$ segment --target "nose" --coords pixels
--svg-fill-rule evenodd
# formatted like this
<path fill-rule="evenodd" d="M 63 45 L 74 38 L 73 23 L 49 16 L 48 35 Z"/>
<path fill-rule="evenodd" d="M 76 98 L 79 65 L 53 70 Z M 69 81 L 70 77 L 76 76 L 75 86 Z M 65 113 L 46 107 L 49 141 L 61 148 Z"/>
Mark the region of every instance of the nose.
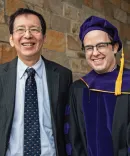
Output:
<path fill-rule="evenodd" d="M 96 56 L 100 54 L 99 50 L 98 52 L 96 45 L 93 49 L 93 55 Z"/>
<path fill-rule="evenodd" d="M 33 37 L 32 36 L 31 32 L 27 29 L 24 34 L 24 37 L 29 38 Z"/>

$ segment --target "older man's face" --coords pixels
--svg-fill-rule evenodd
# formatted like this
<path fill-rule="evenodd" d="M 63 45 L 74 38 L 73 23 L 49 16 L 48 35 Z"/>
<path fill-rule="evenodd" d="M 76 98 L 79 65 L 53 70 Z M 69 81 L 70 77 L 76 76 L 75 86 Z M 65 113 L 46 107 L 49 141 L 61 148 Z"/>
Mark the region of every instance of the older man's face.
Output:
<path fill-rule="evenodd" d="M 116 62 L 114 54 L 117 53 L 118 45 L 112 46 L 112 45 L 107 33 L 103 31 L 99 30 L 94 30 L 89 32 L 85 35 L 83 43 L 84 43 L 85 49 L 85 53 L 86 59 L 87 61 L 89 66 L 94 69 L 97 73 L 104 73 L 112 71 L 116 64 Z M 95 46 L 93 50 L 92 51 L 92 46 L 94 46 L 97 45 L 97 49 Z"/>
<path fill-rule="evenodd" d="M 24 60 L 33 60 L 35 57 L 38 60 L 40 56 L 40 50 L 44 42 L 44 37 L 41 30 L 41 26 L 39 18 L 35 15 L 31 14 L 25 14 L 17 16 L 14 22 L 13 34 L 10 37 L 10 44 L 15 47 L 15 48 L 20 59 L 24 62 Z"/>

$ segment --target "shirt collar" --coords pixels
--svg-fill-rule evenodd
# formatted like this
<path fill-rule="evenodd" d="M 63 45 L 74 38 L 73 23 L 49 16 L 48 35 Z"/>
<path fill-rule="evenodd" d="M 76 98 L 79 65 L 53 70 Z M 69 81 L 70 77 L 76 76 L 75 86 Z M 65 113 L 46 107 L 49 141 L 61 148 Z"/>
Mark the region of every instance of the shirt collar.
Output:
<path fill-rule="evenodd" d="M 34 68 L 36 72 L 36 73 L 41 79 L 43 71 L 42 65 L 43 67 L 43 61 L 40 55 L 40 58 L 38 62 L 34 65 L 31 67 L 29 67 L 26 65 L 18 58 L 17 70 L 20 80 L 25 74 L 25 70 L 28 68 Z"/>
<path fill-rule="evenodd" d="M 40 58 L 38 62 L 34 65 L 33 64 L 32 68 L 35 69 L 37 75 L 41 78 L 42 76 L 43 70 L 42 65 L 43 67 L 43 61 L 40 55 Z"/>

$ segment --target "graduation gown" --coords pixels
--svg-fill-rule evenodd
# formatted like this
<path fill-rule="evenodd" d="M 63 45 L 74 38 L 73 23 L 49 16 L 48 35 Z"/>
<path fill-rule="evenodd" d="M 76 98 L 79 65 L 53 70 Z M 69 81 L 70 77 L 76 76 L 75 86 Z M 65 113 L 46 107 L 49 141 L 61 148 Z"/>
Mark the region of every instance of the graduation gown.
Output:
<path fill-rule="evenodd" d="M 130 119 L 130 77 L 130 70 L 124 68 L 122 88 L 122 93 L 119 97 L 114 95 L 115 86 L 115 82 L 119 71 L 118 68 L 113 71 L 108 73 L 102 74 L 98 74 L 93 71 L 88 74 L 79 80 L 73 83 L 70 90 L 70 95 L 68 103 L 66 106 L 65 114 L 65 118 L 64 131 L 66 143 L 66 151 L 68 156 L 128 156 L 129 151 L 130 151 L 129 147 L 130 137 L 130 125 L 129 127 Z"/>

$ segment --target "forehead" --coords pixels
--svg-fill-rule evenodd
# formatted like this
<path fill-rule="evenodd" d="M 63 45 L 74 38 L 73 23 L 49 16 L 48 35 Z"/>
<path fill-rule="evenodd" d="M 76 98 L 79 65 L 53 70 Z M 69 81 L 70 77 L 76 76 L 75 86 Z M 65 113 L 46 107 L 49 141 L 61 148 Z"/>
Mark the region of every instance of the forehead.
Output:
<path fill-rule="evenodd" d="M 83 41 L 85 45 L 87 42 L 87 44 L 91 43 L 96 44 L 96 43 L 110 41 L 110 40 L 107 33 L 101 30 L 95 30 L 88 32 L 85 36 Z"/>
<path fill-rule="evenodd" d="M 21 26 L 22 25 L 27 26 L 32 25 L 30 26 L 34 25 L 35 27 L 35 25 L 40 26 L 41 24 L 39 19 L 36 15 L 30 14 L 21 14 L 23 15 L 19 15 L 15 18 L 14 23 L 15 28 L 17 26 Z"/>

